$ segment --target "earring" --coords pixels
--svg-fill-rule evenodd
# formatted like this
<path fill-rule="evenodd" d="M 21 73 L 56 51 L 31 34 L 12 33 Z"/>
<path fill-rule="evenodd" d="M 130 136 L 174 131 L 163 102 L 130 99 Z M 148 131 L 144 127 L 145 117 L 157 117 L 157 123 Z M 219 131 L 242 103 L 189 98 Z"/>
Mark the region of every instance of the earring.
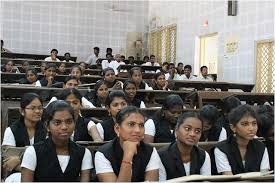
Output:
<path fill-rule="evenodd" d="M 235 138 L 236 136 L 236 132 L 234 130 L 233 135 Z"/>

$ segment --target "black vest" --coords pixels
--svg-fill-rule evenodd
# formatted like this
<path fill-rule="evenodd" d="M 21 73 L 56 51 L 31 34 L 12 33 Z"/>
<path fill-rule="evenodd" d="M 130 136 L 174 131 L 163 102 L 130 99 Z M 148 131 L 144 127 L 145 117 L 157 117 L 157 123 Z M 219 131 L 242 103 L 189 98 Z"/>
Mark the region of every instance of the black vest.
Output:
<path fill-rule="evenodd" d="M 74 141 L 93 141 L 93 138 L 89 135 L 88 131 L 87 126 L 90 120 L 91 119 L 80 117 L 82 116 L 78 116 L 74 133 Z"/>
<path fill-rule="evenodd" d="M 165 121 L 164 117 L 162 117 L 159 119 L 158 120 L 155 116 L 153 119 L 155 126 L 155 130 L 156 132 L 154 138 L 154 143 L 166 143 L 175 141 L 175 139 L 174 130 L 172 134 L 168 123 L 170 122 Z"/>
<path fill-rule="evenodd" d="M 222 129 L 222 127 L 218 125 L 213 125 L 208 134 L 208 137 L 202 137 L 204 136 L 202 134 L 200 141 L 206 141 L 206 138 L 207 138 L 207 141 L 219 141 L 219 137 L 221 133 Z"/>
<path fill-rule="evenodd" d="M 145 180 L 145 173 L 146 167 L 150 160 L 152 152 L 153 152 L 153 147 L 141 141 L 136 155 L 134 155 L 132 162 L 133 162 L 132 167 L 132 176 L 131 181 L 134 182 L 141 182 Z M 115 174 L 118 176 L 120 171 L 121 164 L 123 157 L 123 151 L 119 143 L 119 140 L 120 139 L 116 138 L 101 147 L 99 147 L 98 151 L 103 153 L 106 158 L 110 161 Z"/>
<path fill-rule="evenodd" d="M 221 151 L 226 154 L 227 157 L 232 171 L 233 175 L 241 173 L 252 172 L 256 172 L 260 171 L 260 167 L 263 156 L 265 149 L 265 145 L 261 142 L 255 139 L 249 141 L 246 152 L 245 157 L 245 166 L 243 166 L 240 151 L 237 144 L 236 139 L 232 134 L 228 139 L 223 141 L 216 144 L 214 148 L 211 149 L 212 170 L 212 174 L 218 174 L 217 172 L 215 160 L 214 155 L 214 150 L 216 146 L 220 151 Z"/>
<path fill-rule="evenodd" d="M 176 142 L 173 142 L 168 146 L 160 149 L 158 152 L 160 156 L 162 162 L 165 168 L 167 177 L 167 180 L 179 177 L 186 176 L 185 168 L 184 167 L 178 147 Z M 190 175 L 196 174 L 200 174 L 200 170 L 204 163 L 205 159 L 205 151 L 198 147 L 194 145 L 191 152 L 192 157 L 191 155 L 190 171 Z"/>
<path fill-rule="evenodd" d="M 45 77 L 43 78 L 40 80 L 39 79 L 41 86 L 47 86 L 48 82 L 48 81 Z M 53 84 L 57 83 L 57 81 L 55 80 L 53 80 L 52 83 Z"/>
<path fill-rule="evenodd" d="M 265 138 L 264 144 L 266 145 L 268 151 L 270 166 L 270 170 L 274 170 L 274 141 L 269 139 L 270 138 Z"/>
<path fill-rule="evenodd" d="M 79 181 L 79 175 L 81 171 L 82 160 L 85 152 L 85 148 L 78 145 L 72 141 L 70 139 L 69 144 L 69 155 L 70 157 L 69 162 L 66 168 L 64 173 L 63 173 L 61 168 L 57 157 L 55 144 L 53 142 L 51 138 L 51 136 L 44 141 L 34 145 L 35 151 L 36 151 L 37 161 L 37 165 L 34 174 L 34 181 L 41 182 L 72 182 Z"/>
<path fill-rule="evenodd" d="M 30 145 L 30 141 L 28 133 L 23 119 L 19 119 L 21 120 L 16 121 L 10 125 L 11 130 L 15 138 L 16 146 L 17 147 L 23 147 L 28 146 Z M 47 133 L 47 132 L 42 122 L 40 121 L 39 121 L 36 126 L 36 128 L 34 136 L 34 143 L 36 143 L 45 140 Z"/>
<path fill-rule="evenodd" d="M 101 123 L 102 126 L 104 130 L 104 141 L 108 141 L 114 139 L 116 136 L 117 138 L 117 136 L 114 130 L 114 124 L 115 124 L 112 118 L 113 117 L 110 117 L 108 118 Z"/>
<path fill-rule="evenodd" d="M 134 106 L 138 108 L 140 108 L 141 102 L 142 101 L 136 98 L 134 98 L 133 101 L 129 101 L 128 104 L 130 106 Z"/>

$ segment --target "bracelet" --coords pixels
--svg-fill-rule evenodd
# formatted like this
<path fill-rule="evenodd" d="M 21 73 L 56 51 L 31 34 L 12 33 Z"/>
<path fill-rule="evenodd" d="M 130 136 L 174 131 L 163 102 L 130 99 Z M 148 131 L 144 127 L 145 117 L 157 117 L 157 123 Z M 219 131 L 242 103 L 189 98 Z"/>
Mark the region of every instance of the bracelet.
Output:
<path fill-rule="evenodd" d="M 124 163 L 132 165 L 132 162 L 122 160 L 122 163 Z"/>

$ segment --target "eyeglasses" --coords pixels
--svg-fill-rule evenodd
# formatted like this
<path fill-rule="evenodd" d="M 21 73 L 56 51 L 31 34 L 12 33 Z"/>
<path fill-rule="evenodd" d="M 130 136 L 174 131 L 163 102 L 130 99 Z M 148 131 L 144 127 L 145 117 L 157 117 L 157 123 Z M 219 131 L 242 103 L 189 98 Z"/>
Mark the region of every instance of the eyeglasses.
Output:
<path fill-rule="evenodd" d="M 39 106 L 37 107 L 33 106 L 33 107 L 26 108 L 24 109 L 29 109 L 33 111 L 37 111 L 35 110 L 42 111 L 43 110 L 43 106 Z"/>

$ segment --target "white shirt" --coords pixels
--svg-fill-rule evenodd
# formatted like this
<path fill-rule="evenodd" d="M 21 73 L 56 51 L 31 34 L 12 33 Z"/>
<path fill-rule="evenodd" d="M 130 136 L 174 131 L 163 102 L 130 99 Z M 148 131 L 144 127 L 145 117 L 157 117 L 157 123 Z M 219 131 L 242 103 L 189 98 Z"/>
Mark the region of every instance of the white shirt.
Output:
<path fill-rule="evenodd" d="M 94 54 L 92 55 L 90 55 L 87 60 L 86 62 L 85 60 L 85 63 L 91 65 L 96 64 L 96 62 L 99 58 L 99 55 L 98 57 Z"/>
<path fill-rule="evenodd" d="M 205 160 L 200 170 L 200 175 L 211 175 L 211 162 L 209 154 L 205 151 Z M 161 161 L 161 163 L 159 173 L 159 181 L 164 181 L 168 178 L 167 177 L 166 171 L 164 166 Z M 189 176 L 190 174 L 190 168 L 191 162 L 187 162 L 189 163 L 183 163 L 186 174 L 186 176 Z"/>
<path fill-rule="evenodd" d="M 113 60 L 109 63 L 109 67 L 113 68 L 115 72 L 115 76 L 116 75 L 118 74 L 118 70 L 117 70 L 120 65 L 124 65 L 126 64 L 122 61 L 119 62 L 115 60 Z"/>
<path fill-rule="evenodd" d="M 29 146 L 26 150 L 23 157 L 22 161 L 21 166 L 30 170 L 35 171 L 37 164 L 37 158 L 36 154 L 35 149 L 33 146 Z M 83 157 L 81 166 L 81 170 L 87 170 L 93 168 L 92 162 L 92 158 L 91 153 L 87 148 L 85 148 L 85 152 Z M 70 156 L 68 155 L 57 155 L 59 163 L 60 166 L 63 172 L 65 171 L 67 166 L 69 162 Z"/>
<path fill-rule="evenodd" d="M 93 126 L 96 126 L 96 128 L 101 139 L 104 140 L 104 130 L 102 125 L 100 124 L 102 123 L 99 123 L 95 124 L 92 120 L 88 123 L 87 128 L 89 132 L 90 130 Z"/>
<path fill-rule="evenodd" d="M 148 66 L 160 66 L 161 65 L 157 62 L 154 62 L 153 65 L 152 64 L 151 62 L 147 62 L 141 65 Z"/>
<path fill-rule="evenodd" d="M 47 57 L 43 60 L 48 61 L 60 61 L 57 57 L 56 60 L 52 60 L 52 58 L 51 57 Z"/>
<path fill-rule="evenodd" d="M 145 84 L 145 90 L 153 90 L 152 86 L 151 88 L 146 82 Z"/>
<path fill-rule="evenodd" d="M 35 83 L 35 86 L 38 87 L 42 87 L 42 86 L 39 80 L 38 79 Z"/>
<path fill-rule="evenodd" d="M 101 64 L 102 66 L 102 70 L 103 70 L 108 67 L 109 67 L 110 62 L 109 64 L 108 60 L 102 60 Z"/>
<path fill-rule="evenodd" d="M 71 63 L 73 63 L 75 61 L 69 60 L 68 62 Z M 63 62 L 67 62 L 66 60 L 62 60 L 64 61 L 60 61 Z"/>
<path fill-rule="evenodd" d="M 202 76 L 200 76 L 196 78 L 196 81 L 202 81 L 213 82 L 213 78 L 212 78 L 208 76 L 205 78 Z"/>
<path fill-rule="evenodd" d="M 95 155 L 95 166 L 96 174 L 107 173 L 114 172 L 110 161 L 104 156 L 104 154 L 98 151 L 97 151 Z M 146 167 L 145 171 L 148 172 L 146 171 L 156 170 L 160 168 L 161 161 L 159 156 L 155 148 L 153 148 L 153 152 L 152 153 L 149 161 Z"/>
<path fill-rule="evenodd" d="M 14 135 L 10 127 L 8 127 L 7 129 L 6 127 L 4 134 L 3 141 L 2 145 L 13 146 L 15 147 L 16 145 L 16 143 Z M 28 139 L 30 140 L 30 145 L 33 145 L 34 143 L 34 137 L 30 138 L 32 139 Z"/>
<path fill-rule="evenodd" d="M 183 75 L 177 75 L 177 77 L 174 77 L 174 80 L 183 80 L 192 81 L 196 81 L 197 77 L 192 75 L 191 74 L 189 78 L 187 78 L 185 74 L 181 74 Z"/>
<path fill-rule="evenodd" d="M 227 139 L 227 134 L 226 130 L 222 127 L 222 129 L 220 133 L 219 139 L 218 140 L 219 142 Z"/>
<path fill-rule="evenodd" d="M 231 165 L 230 167 L 229 161 L 227 157 L 227 155 L 217 148 L 215 148 L 214 151 L 215 160 L 218 173 L 226 172 L 227 171 L 232 172 Z M 265 149 L 262 160 L 260 166 L 260 170 L 268 170 L 270 169 L 269 158 L 267 148 L 265 148 Z"/>
<path fill-rule="evenodd" d="M 83 104 L 81 104 L 83 108 L 96 108 L 93 104 L 84 97 L 81 98 L 81 103 Z M 52 102 L 57 100 L 57 98 L 56 97 L 52 97 L 48 104 L 47 103 L 46 107 Z"/>

